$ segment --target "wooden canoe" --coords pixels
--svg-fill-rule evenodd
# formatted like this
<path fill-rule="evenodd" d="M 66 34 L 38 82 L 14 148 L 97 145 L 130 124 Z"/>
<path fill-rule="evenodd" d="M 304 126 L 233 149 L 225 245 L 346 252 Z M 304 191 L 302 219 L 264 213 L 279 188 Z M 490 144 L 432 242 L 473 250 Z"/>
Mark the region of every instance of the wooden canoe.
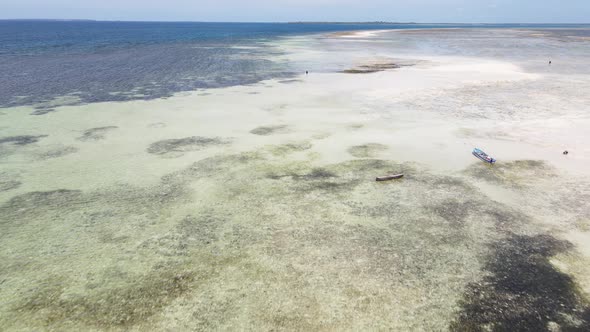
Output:
<path fill-rule="evenodd" d="M 386 181 L 395 179 L 399 179 L 403 177 L 405 175 L 403 174 L 391 174 L 393 175 L 388 175 L 376 178 L 376 181 Z"/>

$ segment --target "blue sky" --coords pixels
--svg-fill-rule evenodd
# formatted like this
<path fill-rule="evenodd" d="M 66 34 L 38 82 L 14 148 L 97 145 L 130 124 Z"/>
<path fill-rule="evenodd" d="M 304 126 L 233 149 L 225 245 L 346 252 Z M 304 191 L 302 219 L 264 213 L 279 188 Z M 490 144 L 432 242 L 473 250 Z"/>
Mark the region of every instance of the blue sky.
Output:
<path fill-rule="evenodd" d="M 397 0 L 157 0 L 0 0 L 0 18 L 46 18 L 65 19 L 76 18 L 106 20 L 226 21 L 257 22 L 306 21 L 387 21 L 493 23 L 520 22 L 529 23 L 590 23 L 590 0 Z"/>

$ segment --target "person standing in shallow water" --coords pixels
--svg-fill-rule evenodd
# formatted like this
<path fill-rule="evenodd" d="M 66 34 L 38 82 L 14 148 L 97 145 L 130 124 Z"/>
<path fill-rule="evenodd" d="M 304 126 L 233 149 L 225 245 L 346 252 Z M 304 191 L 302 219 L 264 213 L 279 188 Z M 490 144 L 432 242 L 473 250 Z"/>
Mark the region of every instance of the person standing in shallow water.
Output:
<path fill-rule="evenodd" d="M 553 64 L 552 63 L 551 59 L 550 61 L 549 59 L 549 65 Z"/>

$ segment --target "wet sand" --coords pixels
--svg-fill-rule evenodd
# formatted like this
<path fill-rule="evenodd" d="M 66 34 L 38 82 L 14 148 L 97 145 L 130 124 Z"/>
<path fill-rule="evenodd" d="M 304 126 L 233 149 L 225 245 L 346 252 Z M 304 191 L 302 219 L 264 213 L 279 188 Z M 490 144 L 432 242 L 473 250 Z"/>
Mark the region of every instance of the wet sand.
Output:
<path fill-rule="evenodd" d="M 182 93 L 166 99 L 62 106 L 37 116 L 33 107 L 1 109 L 0 170 L 0 324 L 6 330 L 437 330 L 584 330 L 590 328 L 590 214 L 588 124 L 590 70 L 585 55 L 590 48 L 588 40 L 555 37 L 555 31 L 437 29 L 354 34 L 355 38 L 338 35 L 291 37 L 273 43 L 285 52 L 276 56 L 311 74 L 245 86 Z M 389 66 L 364 74 L 342 73 L 346 69 L 397 62 L 412 66 Z M 494 166 L 484 164 L 470 154 L 477 146 L 499 160 Z M 377 184 L 375 176 L 404 172 L 404 179 Z M 546 63 L 558 44 L 552 67 Z"/>

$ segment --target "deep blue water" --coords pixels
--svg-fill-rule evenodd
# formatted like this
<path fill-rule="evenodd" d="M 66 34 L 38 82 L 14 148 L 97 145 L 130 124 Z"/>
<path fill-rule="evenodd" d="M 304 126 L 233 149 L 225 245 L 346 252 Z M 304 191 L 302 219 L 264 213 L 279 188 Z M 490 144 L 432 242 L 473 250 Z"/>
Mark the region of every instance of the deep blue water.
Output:
<path fill-rule="evenodd" d="M 83 103 L 90 102 L 156 98 L 170 96 L 174 92 L 251 83 L 274 77 L 287 77 L 293 74 L 289 64 L 273 62 L 271 57 L 273 50 L 266 48 L 262 42 L 284 36 L 337 31 L 368 29 L 393 29 L 459 27 L 488 28 L 535 27 L 540 28 L 557 26 L 537 25 L 459 25 L 437 24 L 295 24 L 273 23 L 202 23 L 180 22 L 105 22 L 83 21 L 0 21 L 0 107 L 24 105 L 36 105 L 40 115 L 51 108 L 42 104 L 57 97 L 69 95 L 77 97 Z M 256 48 L 241 48 L 235 46 L 259 46 Z"/>

